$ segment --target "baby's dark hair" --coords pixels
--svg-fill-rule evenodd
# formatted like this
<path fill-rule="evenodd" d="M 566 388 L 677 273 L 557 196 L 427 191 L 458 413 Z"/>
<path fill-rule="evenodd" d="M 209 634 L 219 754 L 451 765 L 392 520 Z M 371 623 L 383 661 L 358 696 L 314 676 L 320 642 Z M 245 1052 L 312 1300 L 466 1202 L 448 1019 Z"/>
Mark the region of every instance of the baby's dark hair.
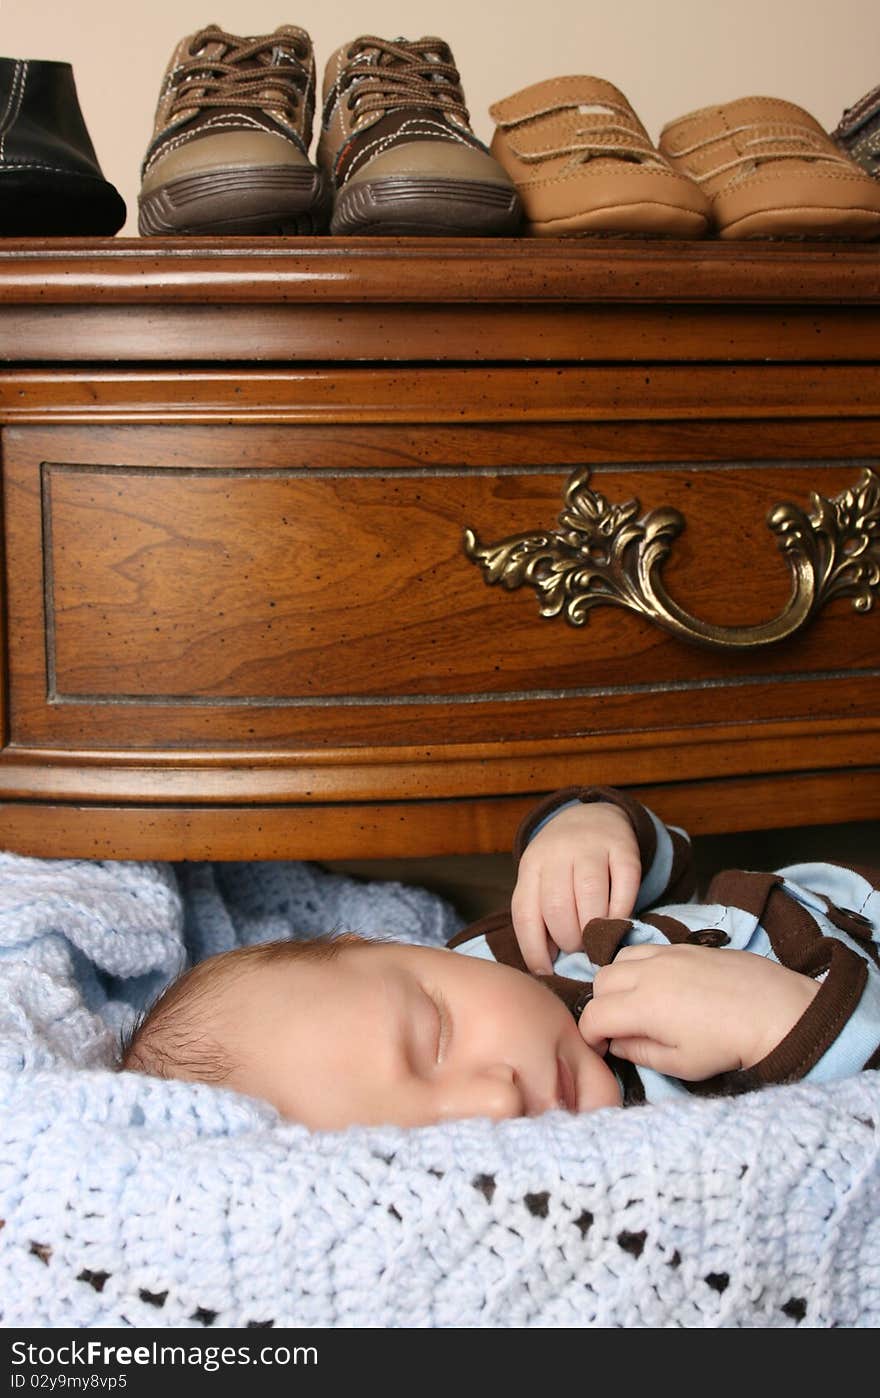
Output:
<path fill-rule="evenodd" d="M 349 934 L 315 938 L 308 941 L 273 941 L 235 949 L 211 956 L 189 968 L 173 981 L 140 1016 L 120 1040 L 117 1069 L 165 1079 L 184 1079 L 216 1084 L 226 1082 L 236 1066 L 228 1048 L 210 1027 L 228 989 L 251 971 L 274 963 L 307 962 L 326 962 L 336 957 L 344 946 L 362 940 Z"/>

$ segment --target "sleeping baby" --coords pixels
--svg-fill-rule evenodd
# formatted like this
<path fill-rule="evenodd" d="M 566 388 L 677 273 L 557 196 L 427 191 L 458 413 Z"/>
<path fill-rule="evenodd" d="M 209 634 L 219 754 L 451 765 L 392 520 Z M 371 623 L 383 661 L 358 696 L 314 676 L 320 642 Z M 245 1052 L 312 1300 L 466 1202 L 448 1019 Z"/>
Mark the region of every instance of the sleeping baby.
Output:
<path fill-rule="evenodd" d="M 511 1118 L 560 1109 L 578 1113 L 691 1093 L 726 1094 L 797 1081 L 826 1082 L 880 1065 L 880 896 L 877 876 L 866 870 L 815 862 L 768 873 L 729 871 L 716 876 L 703 903 L 695 902 L 690 842 L 625 793 L 598 788 L 570 788 L 546 799 L 523 823 L 516 837 L 517 879 L 510 907 L 460 932 L 445 949 L 369 940 L 346 934 L 309 942 L 272 942 L 222 953 L 193 966 L 168 987 L 126 1038 L 119 1067 L 159 1077 L 216 1084 L 270 1102 L 284 1116 L 317 1130 L 379 1124 L 415 1126 L 468 1117 Z"/>

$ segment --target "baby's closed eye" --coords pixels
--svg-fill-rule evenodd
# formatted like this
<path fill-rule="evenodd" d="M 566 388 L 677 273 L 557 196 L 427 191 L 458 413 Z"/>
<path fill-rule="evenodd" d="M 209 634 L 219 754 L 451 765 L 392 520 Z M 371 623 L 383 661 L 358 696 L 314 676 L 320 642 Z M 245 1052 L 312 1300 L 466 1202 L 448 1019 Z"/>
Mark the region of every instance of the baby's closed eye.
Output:
<path fill-rule="evenodd" d="M 430 1000 L 434 1009 L 437 1023 L 436 1027 L 435 1052 L 434 1056 L 436 1064 L 441 1064 L 447 1056 L 452 1036 L 452 1016 L 447 1000 L 439 990 L 425 988 L 425 992 Z"/>

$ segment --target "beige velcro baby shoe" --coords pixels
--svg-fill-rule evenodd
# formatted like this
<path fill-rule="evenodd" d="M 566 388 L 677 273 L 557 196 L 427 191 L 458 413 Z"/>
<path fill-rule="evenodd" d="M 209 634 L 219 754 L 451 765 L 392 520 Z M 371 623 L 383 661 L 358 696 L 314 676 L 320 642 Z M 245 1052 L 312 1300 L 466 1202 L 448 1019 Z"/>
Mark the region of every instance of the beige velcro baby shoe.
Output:
<path fill-rule="evenodd" d="M 808 112 L 792 103 L 777 98 L 747 97 L 722 105 L 703 108 L 665 125 L 658 146 L 677 170 L 698 182 L 711 201 L 714 228 L 725 239 L 778 237 L 870 239 L 880 234 L 880 185 L 836 146 L 828 134 Z"/>
<path fill-rule="evenodd" d="M 497 127 L 489 150 L 514 181 L 524 207 L 527 233 L 544 236 L 610 234 L 698 237 L 706 233 L 711 219 L 708 200 L 690 178 L 676 171 L 656 148 L 624 95 L 611 83 L 589 75 L 552 78 L 524 89 L 489 107 Z"/>

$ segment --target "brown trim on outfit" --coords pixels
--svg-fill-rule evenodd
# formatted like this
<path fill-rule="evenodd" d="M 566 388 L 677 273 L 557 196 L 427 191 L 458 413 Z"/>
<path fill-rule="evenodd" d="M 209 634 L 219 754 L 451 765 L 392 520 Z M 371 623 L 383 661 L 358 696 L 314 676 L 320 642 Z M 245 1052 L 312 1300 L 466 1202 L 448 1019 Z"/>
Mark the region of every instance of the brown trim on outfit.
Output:
<path fill-rule="evenodd" d="M 632 931 L 632 922 L 628 919 L 615 919 L 598 917 L 590 920 L 583 929 L 582 938 L 582 946 L 584 951 L 594 965 L 601 966 L 611 962 L 625 937 Z"/>
<path fill-rule="evenodd" d="M 753 915 L 766 931 L 775 955 L 782 965 L 804 974 L 815 976 L 829 965 L 828 939 L 824 937 L 809 911 L 785 893 L 781 877 L 774 874 L 750 871 L 726 870 L 712 880 L 707 895 L 708 902 L 736 907 Z"/>
<path fill-rule="evenodd" d="M 663 934 L 671 945 L 687 943 L 691 935 L 691 929 L 681 921 L 665 914 L 657 913 L 646 913 L 639 916 L 641 921 L 653 927 Z"/>
<path fill-rule="evenodd" d="M 813 1067 L 837 1038 L 857 1007 L 868 979 L 867 963 L 859 954 L 835 939 L 824 939 L 830 946 L 830 962 L 828 972 L 815 997 L 790 1032 L 775 1049 L 750 1070 L 760 1084 L 798 1081 Z"/>
<path fill-rule="evenodd" d="M 510 923 L 510 914 L 509 909 L 502 909 L 487 915 L 477 921 L 470 924 L 452 937 L 446 944 L 448 948 L 454 949 L 482 935 L 487 936 L 494 931 Z M 519 969 L 525 969 L 524 961 Z"/>
<path fill-rule="evenodd" d="M 876 965 L 880 966 L 880 946 L 872 939 L 872 922 L 860 913 L 834 904 L 826 897 L 826 916 L 832 924 L 852 937 L 872 959 Z"/>
<path fill-rule="evenodd" d="M 711 880 L 706 896 L 707 903 L 736 907 L 753 915 L 760 920 L 773 887 L 780 885 L 782 881 L 778 875 L 770 873 L 754 872 L 733 869 L 721 871 Z"/>
<path fill-rule="evenodd" d="M 654 927 L 666 937 L 670 945 L 687 944 L 715 947 L 722 947 L 729 943 L 730 938 L 723 930 L 715 928 L 699 929 L 692 929 L 679 920 L 667 914 L 655 913 L 646 913 L 641 916 L 640 920 Z"/>
<path fill-rule="evenodd" d="M 485 934 L 488 947 L 497 961 L 515 968 L 528 974 L 529 972 L 516 938 L 510 914 L 506 913 L 503 920 L 499 920 L 498 924 Z"/>
<path fill-rule="evenodd" d="M 593 996 L 593 987 L 591 982 L 552 974 L 543 976 L 535 977 L 558 997 L 566 1006 L 577 1022 L 581 1015 Z"/>
<path fill-rule="evenodd" d="M 621 1085 L 623 1103 L 625 1107 L 644 1104 L 645 1100 L 645 1091 L 643 1083 L 635 1065 L 627 1060 L 616 1057 L 608 1052 L 605 1061 L 617 1077 Z"/>
<path fill-rule="evenodd" d="M 696 884 L 692 846 L 686 838 L 670 828 L 669 833 L 672 844 L 672 863 L 666 889 L 661 895 L 665 901 L 673 904 L 689 902 L 695 892 Z"/>
<path fill-rule="evenodd" d="M 827 969 L 830 964 L 832 947 L 837 943 L 823 935 L 814 917 L 803 905 L 788 896 L 782 887 L 777 886 L 771 890 L 762 920 L 762 924 L 777 958 L 783 966 L 806 975 L 814 977 Z"/>

